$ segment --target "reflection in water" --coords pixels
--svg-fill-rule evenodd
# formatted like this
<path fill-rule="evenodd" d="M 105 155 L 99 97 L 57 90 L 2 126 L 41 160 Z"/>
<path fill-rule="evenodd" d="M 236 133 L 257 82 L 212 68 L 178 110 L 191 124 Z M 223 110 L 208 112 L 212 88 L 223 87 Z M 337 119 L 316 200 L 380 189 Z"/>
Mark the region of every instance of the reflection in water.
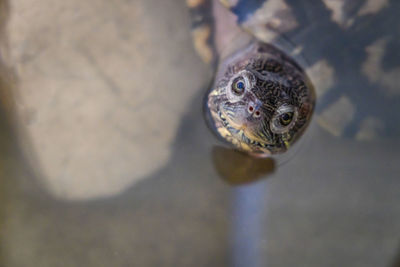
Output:
<path fill-rule="evenodd" d="M 265 178 L 267 174 L 273 173 L 275 169 L 275 161 L 271 158 L 255 158 L 251 157 L 244 153 L 234 150 L 228 148 L 220 147 L 214 147 L 212 153 L 213 160 L 215 168 L 222 179 L 228 183 L 232 185 L 239 185 L 248 183 L 253 182 L 261 178 Z"/>
<path fill-rule="evenodd" d="M 214 147 L 212 152 L 214 165 L 221 178 L 228 183 L 234 186 L 232 190 L 233 195 L 231 221 L 231 256 L 232 266 L 239 267 L 244 266 L 248 267 L 255 266 L 266 266 L 262 256 L 262 248 L 265 244 L 265 234 L 263 233 L 266 210 L 267 181 L 262 179 L 273 173 L 275 169 L 275 162 L 272 158 L 260 159 L 251 157 L 239 151 L 221 147 Z"/>
<path fill-rule="evenodd" d="M 266 239 L 264 231 L 265 227 L 266 207 L 266 203 L 265 199 L 267 192 L 267 180 L 262 180 L 254 183 L 233 188 L 232 218 L 232 222 L 230 235 L 231 239 L 231 254 L 232 266 L 241 267 L 265 266 L 265 261 L 262 256 L 263 247 Z"/>

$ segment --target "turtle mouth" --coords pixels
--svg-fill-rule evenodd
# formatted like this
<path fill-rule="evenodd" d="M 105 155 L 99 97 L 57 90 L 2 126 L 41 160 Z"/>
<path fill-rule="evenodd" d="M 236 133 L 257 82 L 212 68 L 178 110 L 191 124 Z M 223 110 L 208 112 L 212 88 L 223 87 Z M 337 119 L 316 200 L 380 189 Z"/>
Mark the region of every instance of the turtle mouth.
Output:
<path fill-rule="evenodd" d="M 224 108 L 220 108 L 221 114 L 221 116 L 220 116 L 223 121 L 227 123 L 227 126 L 229 126 L 237 130 L 243 130 L 247 128 L 247 124 L 245 123 L 236 122 L 225 110 Z"/>
<path fill-rule="evenodd" d="M 257 147 L 258 146 L 255 144 L 274 145 L 271 141 L 265 138 L 259 137 L 248 123 L 244 122 L 244 123 L 236 121 L 229 116 L 223 108 L 220 108 L 220 117 L 223 122 L 224 126 L 230 133 L 232 137 L 236 138 L 239 143 L 244 143 L 251 146 Z"/>

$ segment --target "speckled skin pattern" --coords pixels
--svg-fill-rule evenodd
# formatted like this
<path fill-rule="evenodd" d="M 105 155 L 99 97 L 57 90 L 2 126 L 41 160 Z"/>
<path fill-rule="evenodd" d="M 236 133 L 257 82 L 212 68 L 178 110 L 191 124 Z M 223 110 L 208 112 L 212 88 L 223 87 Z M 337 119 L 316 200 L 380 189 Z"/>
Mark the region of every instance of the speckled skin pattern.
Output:
<path fill-rule="evenodd" d="M 261 157 L 284 152 L 300 137 L 308 124 L 314 108 L 314 92 L 312 87 L 301 68 L 281 52 L 272 46 L 258 42 L 253 42 L 248 46 L 226 59 L 224 64 L 219 67 L 219 74 L 215 80 L 216 81 L 208 95 L 207 106 L 211 116 L 211 122 L 219 135 L 239 149 L 248 152 L 253 155 Z M 244 88 L 238 90 L 234 85 L 242 82 Z M 285 115 L 287 120 L 283 121 Z"/>
<path fill-rule="evenodd" d="M 217 48 L 219 35 L 228 35 L 227 31 L 223 33 L 217 31 L 219 24 L 234 23 L 245 34 L 251 35 L 255 40 L 272 45 L 295 60 L 305 72 L 314 86 L 316 93 L 316 120 L 320 126 L 336 137 L 349 138 L 364 141 L 380 138 L 395 137 L 400 134 L 400 18 L 397 13 L 400 8 L 400 1 L 392 0 L 315 0 L 305 1 L 283 0 L 203 0 L 204 7 L 213 3 L 219 2 L 235 17 L 235 21 L 229 21 L 214 12 L 209 8 L 192 8 L 195 29 L 209 27 L 210 33 L 203 44 L 209 49 L 209 54 L 214 56 L 208 60 L 216 66 L 216 74 L 226 57 L 221 57 L 222 50 Z"/>

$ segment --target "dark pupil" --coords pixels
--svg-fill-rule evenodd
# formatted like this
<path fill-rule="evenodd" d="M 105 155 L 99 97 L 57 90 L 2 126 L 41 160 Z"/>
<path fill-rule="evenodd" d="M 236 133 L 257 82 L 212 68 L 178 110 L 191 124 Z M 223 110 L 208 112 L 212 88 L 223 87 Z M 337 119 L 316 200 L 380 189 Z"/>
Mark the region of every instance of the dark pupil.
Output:
<path fill-rule="evenodd" d="M 289 125 L 292 120 L 293 116 L 293 113 L 291 112 L 287 113 L 285 113 L 280 116 L 280 123 L 284 126 L 285 126 Z"/>
<path fill-rule="evenodd" d="M 235 82 L 234 81 L 233 87 L 233 89 L 232 87 L 234 93 L 238 95 L 241 95 L 244 91 L 245 85 L 243 81 L 239 80 Z"/>

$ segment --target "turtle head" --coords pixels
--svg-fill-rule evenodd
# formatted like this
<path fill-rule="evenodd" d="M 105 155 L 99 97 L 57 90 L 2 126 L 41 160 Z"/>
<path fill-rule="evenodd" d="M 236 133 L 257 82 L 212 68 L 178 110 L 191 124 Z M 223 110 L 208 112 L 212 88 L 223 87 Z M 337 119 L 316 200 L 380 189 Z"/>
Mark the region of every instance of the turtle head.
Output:
<path fill-rule="evenodd" d="M 211 118 L 210 122 L 219 135 L 239 149 L 256 156 L 262 157 L 284 152 L 301 136 L 309 122 L 313 111 L 315 99 L 313 89 L 308 79 L 303 71 L 294 61 L 272 46 L 260 43 L 254 43 L 247 47 L 226 58 L 219 64 L 218 71 L 214 84 L 207 96 L 207 105 Z"/>

